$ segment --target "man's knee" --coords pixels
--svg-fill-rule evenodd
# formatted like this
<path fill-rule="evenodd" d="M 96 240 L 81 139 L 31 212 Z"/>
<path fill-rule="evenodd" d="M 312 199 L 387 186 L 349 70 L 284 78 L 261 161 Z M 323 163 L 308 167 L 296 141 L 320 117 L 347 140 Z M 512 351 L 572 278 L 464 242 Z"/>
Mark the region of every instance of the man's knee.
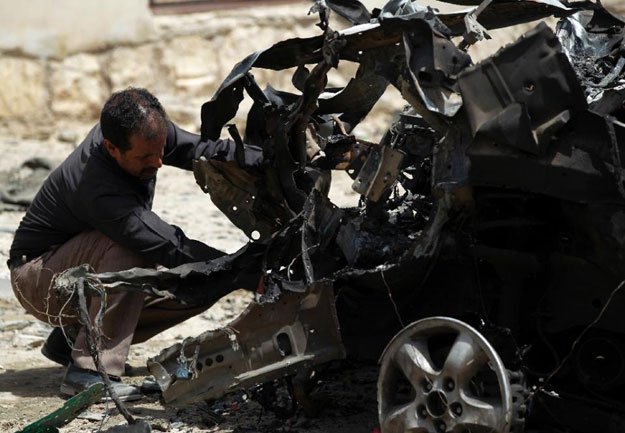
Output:
<path fill-rule="evenodd" d="M 97 272 L 111 272 L 123 270 L 135 267 L 149 267 L 150 263 L 138 254 L 116 242 L 98 231 L 89 231 L 80 233 L 56 250 L 50 260 L 62 263 L 60 267 L 65 269 L 87 263 Z"/>
<path fill-rule="evenodd" d="M 98 272 L 112 272 L 124 270 L 136 267 L 153 267 L 153 264 L 135 252 L 119 244 L 114 242 L 109 239 L 110 243 L 98 265 L 93 268 Z"/>

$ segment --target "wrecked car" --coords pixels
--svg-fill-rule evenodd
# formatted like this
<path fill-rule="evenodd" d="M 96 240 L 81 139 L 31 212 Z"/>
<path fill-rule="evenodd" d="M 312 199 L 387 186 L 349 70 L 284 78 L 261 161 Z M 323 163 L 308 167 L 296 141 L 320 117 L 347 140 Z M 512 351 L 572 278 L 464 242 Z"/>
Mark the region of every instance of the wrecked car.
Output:
<path fill-rule="evenodd" d="M 260 173 L 249 173 L 228 162 L 197 160 L 194 166 L 196 181 L 233 223 L 250 237 L 250 243 L 234 254 L 206 263 L 195 263 L 168 270 L 139 269 L 90 276 L 109 290 L 140 290 L 209 306 L 229 291 L 242 287 L 257 292 L 257 300 L 228 326 L 186 339 L 147 361 L 160 387 L 164 402 L 175 405 L 213 399 L 286 376 L 293 377 L 295 399 L 306 405 L 306 383 L 315 367 L 346 356 L 379 360 L 378 407 L 381 432 L 521 432 L 526 431 L 619 432 L 625 431 L 625 323 L 621 317 L 625 304 L 625 110 L 625 20 L 591 1 L 523 0 L 448 1 L 472 8 L 446 15 L 408 0 L 394 0 L 371 12 L 356 0 L 316 1 L 321 36 L 286 40 L 241 60 L 202 111 L 202 137 L 216 139 L 236 113 L 245 95 L 253 100 L 243 135 L 231 124 L 227 128 L 241 151 L 245 143 L 261 146 L 268 162 Z M 390 85 L 398 89 L 408 105 L 378 143 L 362 141 L 352 134 Z M 559 19 L 555 31 L 542 22 L 515 42 L 476 64 L 466 49 L 487 36 L 489 30 L 552 17 Z M 333 170 L 346 170 L 361 198 L 357 208 L 339 208 L 327 198 Z M 251 72 L 255 68 L 281 70 L 296 68 L 292 81 L 299 93 L 258 86 Z M 326 73 L 343 61 L 357 62 L 359 71 L 343 89 L 329 88 Z M 337 14 L 353 25 L 337 32 L 330 27 L 329 15 Z"/>

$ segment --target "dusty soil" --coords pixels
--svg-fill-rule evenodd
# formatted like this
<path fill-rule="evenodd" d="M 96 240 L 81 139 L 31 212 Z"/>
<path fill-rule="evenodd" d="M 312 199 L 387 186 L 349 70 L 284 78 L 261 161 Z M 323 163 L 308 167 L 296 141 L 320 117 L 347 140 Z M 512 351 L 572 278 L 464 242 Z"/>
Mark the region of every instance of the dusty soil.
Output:
<path fill-rule="evenodd" d="M 341 363 L 330 369 L 316 387 L 313 396 L 321 405 L 321 412 L 317 418 L 307 418 L 300 409 L 287 418 L 280 418 L 242 392 L 215 402 L 198 404 L 182 408 L 163 406 L 155 394 L 139 402 L 127 404 L 132 414 L 151 423 L 153 431 L 186 432 L 291 432 L 314 433 L 329 432 L 344 433 L 371 432 L 377 427 L 375 394 L 376 366 L 349 366 Z M 0 341 L 0 432 L 15 432 L 61 407 L 65 401 L 58 392 L 65 369 L 41 356 L 40 348 L 51 329 L 25 313 L 10 293 L 3 292 L 0 287 Z M 228 252 L 234 252 L 247 242 L 247 237 L 225 218 L 196 185 L 192 173 L 166 167 L 160 171 L 154 208 L 164 219 L 183 228 L 187 234 Z M 133 374 L 123 380 L 139 384 L 147 373 L 145 360 L 186 337 L 197 335 L 206 330 L 222 326 L 237 316 L 251 300 L 251 295 L 236 291 L 204 313 L 142 344 L 133 346 L 129 359 Z M 31 156 L 42 155 L 60 161 L 69 153 L 88 128 L 79 126 L 68 136 L 40 141 L 0 137 L 0 173 L 16 166 Z M 97 404 L 61 429 L 61 433 L 74 433 L 88 431 L 110 431 L 126 423 L 112 404 Z M 13 234 L 24 212 L 0 212 L 0 282 L 6 289 L 7 270 L 5 264 Z M 357 198 L 350 190 L 348 178 L 340 177 L 334 183 L 331 195 L 336 204 L 346 206 L 355 203 Z"/>

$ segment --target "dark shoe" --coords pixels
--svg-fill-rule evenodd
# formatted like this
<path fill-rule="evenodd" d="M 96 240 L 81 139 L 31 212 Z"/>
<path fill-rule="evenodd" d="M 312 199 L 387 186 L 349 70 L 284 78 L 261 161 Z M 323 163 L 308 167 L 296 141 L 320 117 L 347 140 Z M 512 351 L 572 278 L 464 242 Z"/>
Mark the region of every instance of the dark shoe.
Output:
<path fill-rule="evenodd" d="M 144 394 L 161 393 L 162 391 L 160 386 L 157 382 L 154 376 L 146 376 L 143 381 L 140 388 L 141 390 Z"/>
<path fill-rule="evenodd" d="M 87 389 L 96 383 L 102 383 L 103 381 L 100 375 L 96 372 L 89 370 L 81 369 L 71 364 L 67 368 L 66 373 L 60 388 L 61 394 L 68 396 L 73 396 Z M 111 378 L 113 389 L 119 397 L 121 401 L 132 401 L 141 399 L 143 395 L 139 387 L 128 385 L 123 383 L 117 378 Z M 108 400 L 111 398 L 107 395 L 103 400 Z"/>
<path fill-rule="evenodd" d="M 55 327 L 49 335 L 41 349 L 41 353 L 50 360 L 61 365 L 66 366 L 71 362 L 71 354 L 72 350 L 67 340 L 68 337 L 72 343 L 74 339 L 68 334 L 66 338 L 62 328 Z"/>

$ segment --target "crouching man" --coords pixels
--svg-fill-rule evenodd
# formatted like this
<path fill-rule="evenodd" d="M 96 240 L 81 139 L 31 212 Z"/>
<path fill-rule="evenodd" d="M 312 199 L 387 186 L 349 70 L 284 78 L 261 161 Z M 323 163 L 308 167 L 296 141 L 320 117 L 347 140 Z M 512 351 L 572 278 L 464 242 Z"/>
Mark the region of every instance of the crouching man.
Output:
<path fill-rule="evenodd" d="M 56 327 L 42 349 L 43 355 L 68 367 L 61 386 L 61 393 L 71 396 L 101 381 L 87 348 L 85 331 L 78 322 L 77 314 L 67 302 L 51 291 L 50 284 L 54 274 L 87 262 L 97 273 L 160 265 L 171 268 L 186 263 L 214 259 L 224 254 L 199 241 L 188 238 L 180 228 L 167 223 L 151 210 L 154 194 L 157 171 L 164 164 L 190 170 L 194 159 L 204 157 L 230 161 L 235 159 L 235 143 L 229 140 L 201 141 L 199 136 L 182 130 L 170 121 L 158 100 L 145 89 L 131 88 L 112 94 L 103 107 L 99 123 L 90 132 L 86 138 L 46 180 L 19 225 L 10 252 L 9 265 L 13 290 L 20 303 L 30 314 Z M 109 294 L 102 324 L 102 364 L 113 380 L 115 390 L 123 401 L 141 398 L 140 389 L 120 382 L 131 344 L 143 342 L 162 331 L 201 312 L 205 308 L 184 306 L 171 301 L 150 298 L 140 293 Z M 262 161 L 262 151 L 250 146 L 245 149 L 246 164 L 253 167 Z M 99 299 L 93 298 L 89 307 L 91 319 L 98 313 Z M 67 344 L 66 335 L 73 344 L 73 349 Z"/>

